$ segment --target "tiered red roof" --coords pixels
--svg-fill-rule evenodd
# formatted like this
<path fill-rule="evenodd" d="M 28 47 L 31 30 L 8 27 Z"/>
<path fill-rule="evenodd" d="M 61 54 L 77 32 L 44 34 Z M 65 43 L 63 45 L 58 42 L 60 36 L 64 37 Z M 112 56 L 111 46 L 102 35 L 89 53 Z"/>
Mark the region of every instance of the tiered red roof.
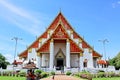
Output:
<path fill-rule="evenodd" d="M 15 60 L 13 63 L 15 65 L 22 64 L 24 62 L 19 62 Z"/>
<path fill-rule="evenodd" d="M 46 32 L 49 30 L 54 30 L 54 32 L 50 38 L 51 39 L 62 39 L 67 40 L 65 39 L 70 39 L 68 34 L 67 34 L 66 30 L 72 30 L 73 32 L 73 38 L 78 39 L 80 38 L 82 41 L 82 48 L 91 48 L 91 46 L 84 41 L 83 38 L 80 37 L 74 30 L 62 14 L 61 12 L 60 12 L 51 24 L 43 34 L 34 42 L 28 47 L 31 48 L 38 48 L 39 46 L 39 39 L 43 38 L 47 38 L 48 33 Z M 49 49 L 50 41 L 48 41 L 42 45 L 38 50 L 38 52 L 49 52 Z M 71 52 L 78 52 L 83 51 L 78 47 L 79 46 L 75 44 L 74 41 L 70 41 L 71 48 L 70 46 Z M 26 51 L 20 54 L 20 56 L 25 56 L 26 58 L 27 54 L 27 49 Z M 99 54 L 95 53 L 93 53 L 93 56 L 99 56 Z"/>
<path fill-rule="evenodd" d="M 76 43 L 71 40 L 70 41 L 70 52 L 73 53 L 79 53 L 84 51 L 76 44 Z"/>

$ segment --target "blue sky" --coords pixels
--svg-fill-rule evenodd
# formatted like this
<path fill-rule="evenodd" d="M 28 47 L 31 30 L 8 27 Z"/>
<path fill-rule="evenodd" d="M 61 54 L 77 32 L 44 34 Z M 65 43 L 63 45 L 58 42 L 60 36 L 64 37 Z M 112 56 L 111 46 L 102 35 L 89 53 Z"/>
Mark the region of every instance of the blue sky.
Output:
<path fill-rule="evenodd" d="M 106 58 L 110 57 L 111 58 L 117 55 L 117 54 L 120 50 L 120 43 L 119 45 L 120 38 L 119 33 L 120 35 L 120 0 L 0 0 L 0 49 L 0 53 L 1 53 L 8 58 L 6 59 L 11 62 L 13 59 L 15 44 L 15 40 L 10 40 L 14 37 L 18 37 L 24 39 L 22 40 L 18 40 L 17 50 L 17 54 L 25 50 L 27 46 L 29 46 L 36 38 L 36 36 L 40 36 L 46 29 L 54 19 L 56 17 L 60 10 L 61 10 L 63 14 L 78 34 L 83 37 L 84 35 L 84 39 L 92 46 L 94 46 L 94 49 L 98 52 L 102 54 L 104 53 L 103 48 L 103 44 L 97 40 L 101 40 L 107 39 L 110 41 L 105 45 L 106 47 Z"/>

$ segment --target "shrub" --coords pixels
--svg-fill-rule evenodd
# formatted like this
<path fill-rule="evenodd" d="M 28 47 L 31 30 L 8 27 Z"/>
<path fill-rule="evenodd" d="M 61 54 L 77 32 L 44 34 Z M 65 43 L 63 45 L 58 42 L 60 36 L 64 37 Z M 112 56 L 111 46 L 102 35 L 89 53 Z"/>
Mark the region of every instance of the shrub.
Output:
<path fill-rule="evenodd" d="M 49 74 L 54 75 L 55 75 L 55 72 L 53 71 Z"/>
<path fill-rule="evenodd" d="M 78 73 L 76 73 L 75 76 L 80 77 L 80 74 Z"/>
<path fill-rule="evenodd" d="M 47 77 L 48 75 L 48 73 L 44 72 L 41 73 L 41 78 Z"/>
<path fill-rule="evenodd" d="M 99 72 L 97 75 L 98 79 L 99 78 L 105 77 L 104 76 L 105 73 L 103 72 Z"/>
<path fill-rule="evenodd" d="M 69 75 L 73 74 L 69 71 L 65 73 L 67 74 L 65 75 Z"/>
<path fill-rule="evenodd" d="M 17 74 L 21 77 L 25 77 L 26 73 L 27 72 L 20 72 Z"/>
<path fill-rule="evenodd" d="M 38 74 L 40 74 L 44 71 L 37 69 L 39 70 L 35 70 L 35 73 Z"/>

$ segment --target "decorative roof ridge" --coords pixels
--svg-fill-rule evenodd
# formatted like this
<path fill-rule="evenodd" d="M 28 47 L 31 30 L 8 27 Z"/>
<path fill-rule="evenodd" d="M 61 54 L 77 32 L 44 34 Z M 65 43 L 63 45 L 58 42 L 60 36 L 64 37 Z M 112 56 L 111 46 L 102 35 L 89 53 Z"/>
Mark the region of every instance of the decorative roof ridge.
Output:
<path fill-rule="evenodd" d="M 21 55 L 29 49 L 27 49 L 23 50 L 20 54 L 17 55 L 20 56 Z"/>

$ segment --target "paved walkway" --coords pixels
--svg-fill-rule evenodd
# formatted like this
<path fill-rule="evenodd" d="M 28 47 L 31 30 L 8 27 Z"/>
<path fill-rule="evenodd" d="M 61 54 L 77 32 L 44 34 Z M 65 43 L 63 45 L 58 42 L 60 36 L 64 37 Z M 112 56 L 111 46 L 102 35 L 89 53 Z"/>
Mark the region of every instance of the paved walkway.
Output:
<path fill-rule="evenodd" d="M 61 75 L 55 75 L 54 80 L 82 80 L 71 76 Z M 51 75 L 51 77 L 42 79 L 40 80 L 53 80 L 52 77 Z"/>

